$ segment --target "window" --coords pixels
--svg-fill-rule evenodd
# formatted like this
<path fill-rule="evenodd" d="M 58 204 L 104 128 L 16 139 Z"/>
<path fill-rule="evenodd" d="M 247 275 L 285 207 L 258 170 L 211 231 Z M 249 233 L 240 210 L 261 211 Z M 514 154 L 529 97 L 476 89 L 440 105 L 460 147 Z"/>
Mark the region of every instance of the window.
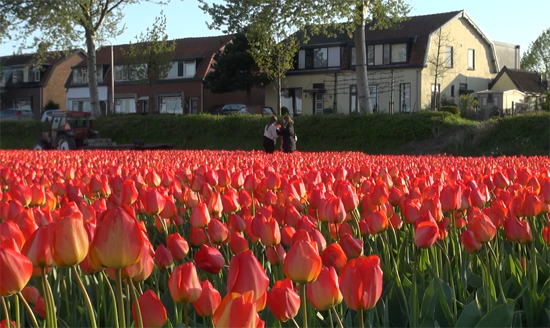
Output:
<path fill-rule="evenodd" d="M 455 87 L 453 84 L 451 87 L 451 97 L 455 97 Z"/>
<path fill-rule="evenodd" d="M 350 62 L 351 60 L 350 64 L 353 66 L 357 65 L 356 64 L 356 49 L 357 48 L 353 47 L 351 49 L 351 57 Z"/>
<path fill-rule="evenodd" d="M 41 73 L 39 68 L 14 68 L 12 71 L 12 83 L 20 83 L 35 82 L 39 82 L 41 77 Z"/>
<path fill-rule="evenodd" d="M 493 108 L 495 107 L 500 108 L 499 97 L 493 97 Z"/>
<path fill-rule="evenodd" d="M 407 57 L 406 56 L 407 52 L 407 48 L 405 43 L 401 43 L 399 44 L 392 44 L 391 47 L 391 63 L 403 63 L 407 61 Z"/>
<path fill-rule="evenodd" d="M 182 100 L 181 96 L 173 96 L 171 97 L 167 96 L 165 97 L 160 97 L 159 100 L 160 105 L 159 108 L 159 112 L 161 113 L 176 114 L 183 114 Z"/>
<path fill-rule="evenodd" d="M 486 96 L 481 98 L 482 104 L 481 102 L 482 107 L 486 107 L 487 105 L 488 96 L 487 98 Z"/>
<path fill-rule="evenodd" d="M 75 84 L 83 84 L 87 83 L 88 80 L 87 75 L 87 68 L 77 68 L 73 70 L 73 79 L 72 83 Z"/>
<path fill-rule="evenodd" d="M 320 48 L 318 49 L 314 49 L 314 68 L 323 68 L 328 66 L 328 55 L 327 48 Z"/>
<path fill-rule="evenodd" d="M 129 98 L 125 99 L 116 99 L 115 102 L 115 113 L 120 113 L 124 114 L 129 113 L 136 113 L 136 102 L 134 98 Z"/>
<path fill-rule="evenodd" d="M 357 113 L 357 107 L 358 109 L 357 102 L 357 89 L 356 85 L 351 85 L 350 88 L 350 113 Z"/>
<path fill-rule="evenodd" d="M 328 67 L 339 67 L 340 65 L 340 58 L 341 48 L 339 47 L 329 47 L 328 50 Z"/>
<path fill-rule="evenodd" d="M 374 45 L 368 45 L 367 48 L 367 65 L 374 65 Z"/>
<path fill-rule="evenodd" d="M 129 79 L 129 67 L 126 65 L 118 65 L 114 67 L 116 68 L 115 69 L 114 73 L 115 77 L 115 81 L 128 81 Z"/>
<path fill-rule="evenodd" d="M 409 83 L 401 83 L 400 86 L 400 112 L 411 112 L 411 84 Z"/>
<path fill-rule="evenodd" d="M 181 78 L 190 77 L 194 77 L 196 73 L 196 62 L 194 61 L 178 61 L 180 62 L 176 62 L 172 63 L 172 66 L 168 74 L 165 78 L 168 79 Z"/>
<path fill-rule="evenodd" d="M 447 68 L 449 68 L 453 67 L 453 48 L 452 46 L 448 46 L 446 47 L 445 60 L 445 64 Z"/>
<path fill-rule="evenodd" d="M 20 83 L 24 82 L 24 70 L 20 68 L 21 69 L 13 69 L 12 74 L 12 83 Z"/>
<path fill-rule="evenodd" d="M 198 97 L 191 97 L 189 100 L 189 105 L 190 113 L 193 114 L 197 114 L 198 112 Z"/>
<path fill-rule="evenodd" d="M 468 69 L 470 70 L 474 70 L 475 68 L 475 50 L 473 49 L 468 49 Z"/>
<path fill-rule="evenodd" d="M 301 69 L 324 68 L 331 67 L 340 67 L 341 47 L 330 47 L 328 48 L 316 48 L 300 50 L 298 54 L 298 68 Z M 355 65 L 355 51 L 353 47 L 351 51 L 351 57 L 352 65 Z"/>
<path fill-rule="evenodd" d="M 25 99 L 15 99 L 14 102 L 14 108 L 25 110 L 32 110 L 31 99 L 27 98 L 23 98 Z"/>
<path fill-rule="evenodd" d="M 386 65 L 391 63 L 390 59 L 391 59 L 390 55 L 391 51 L 390 52 L 391 47 L 390 44 L 384 44 L 383 49 L 383 64 Z"/>
<path fill-rule="evenodd" d="M 72 100 L 72 106 L 71 110 L 76 111 L 80 111 L 91 112 L 90 100 Z"/>
<path fill-rule="evenodd" d="M 369 85 L 369 92 L 371 104 L 372 108 L 374 113 L 378 112 L 378 85 Z"/>

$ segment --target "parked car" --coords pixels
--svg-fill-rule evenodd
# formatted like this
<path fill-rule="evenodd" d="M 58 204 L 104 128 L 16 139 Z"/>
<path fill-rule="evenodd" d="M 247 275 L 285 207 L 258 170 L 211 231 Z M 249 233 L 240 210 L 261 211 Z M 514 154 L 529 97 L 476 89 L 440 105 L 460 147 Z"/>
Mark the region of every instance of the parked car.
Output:
<path fill-rule="evenodd" d="M 47 122 L 52 120 L 52 117 L 54 113 L 60 113 L 65 112 L 65 110 L 57 109 L 53 110 L 46 110 L 42 115 L 41 121 L 43 122 Z"/>
<path fill-rule="evenodd" d="M 264 116 L 269 115 L 273 115 L 275 114 L 274 110 L 270 107 L 266 106 L 249 106 L 247 107 L 241 108 L 238 113 L 241 114 L 245 114 L 262 115 Z"/>
<path fill-rule="evenodd" d="M 241 108 L 246 107 L 246 105 L 242 104 L 227 104 L 223 106 L 217 114 L 223 115 L 232 114 L 238 113 Z"/>
<path fill-rule="evenodd" d="M 3 110 L 0 110 L 0 119 L 3 120 L 30 120 L 34 118 L 34 116 L 31 110 L 25 109 L 9 108 L 7 108 Z"/>

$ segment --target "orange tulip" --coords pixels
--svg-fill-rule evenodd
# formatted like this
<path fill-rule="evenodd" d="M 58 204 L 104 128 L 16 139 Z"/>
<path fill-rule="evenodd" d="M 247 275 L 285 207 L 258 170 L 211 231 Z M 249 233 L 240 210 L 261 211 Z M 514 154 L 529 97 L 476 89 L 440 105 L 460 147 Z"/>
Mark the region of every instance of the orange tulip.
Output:
<path fill-rule="evenodd" d="M 193 303 L 200 297 L 202 289 L 194 263 L 188 262 L 175 267 L 169 277 L 168 284 L 169 290 L 173 300 L 176 302 L 187 303 Z"/>
<path fill-rule="evenodd" d="M 42 268 L 54 266 L 56 264 L 52 254 L 52 241 L 53 237 L 52 230 L 52 225 L 45 225 L 47 226 L 40 227 L 35 231 L 25 243 L 22 250 L 22 254 L 29 258 L 32 263 L 34 267 L 38 267 Z"/>
<path fill-rule="evenodd" d="M 295 292 L 292 281 L 288 278 L 282 281 L 276 281 L 274 285 L 268 293 L 267 304 L 271 312 L 278 321 L 285 322 L 295 317 L 300 309 L 300 296 Z"/>
<path fill-rule="evenodd" d="M 390 224 L 384 211 L 376 211 L 372 213 L 366 218 L 366 220 L 368 227 L 369 233 L 373 235 L 386 231 L 389 228 Z"/>
<path fill-rule="evenodd" d="M 167 320 L 167 312 L 163 304 L 153 290 L 147 289 L 138 299 L 143 323 L 143 327 L 163 327 Z M 137 326 L 138 321 L 135 308 L 135 304 L 133 301 L 132 306 L 132 311 L 134 322 Z"/>
<path fill-rule="evenodd" d="M 339 284 L 342 295 L 345 302 L 348 307 L 356 311 L 361 310 L 368 310 L 374 308 L 382 293 L 383 278 L 383 274 L 378 256 L 372 255 L 368 257 L 363 256 L 350 260 L 344 267 L 339 276 Z"/>
<path fill-rule="evenodd" d="M 244 293 L 251 290 L 254 291 L 256 308 L 260 311 L 265 308 L 267 293 L 267 289 L 269 285 L 269 279 L 264 269 L 258 260 L 250 250 L 247 250 L 236 255 L 231 259 L 227 279 L 227 293 Z"/>
<path fill-rule="evenodd" d="M 229 292 L 222 300 L 220 304 L 214 313 L 212 319 L 215 327 L 231 327 L 254 328 L 257 326 L 258 318 L 256 306 L 254 300 L 255 298 L 254 291 L 250 290 L 242 294 L 234 292 Z"/>
<path fill-rule="evenodd" d="M 53 254 L 56 264 L 61 267 L 72 266 L 80 263 L 87 256 L 90 243 L 83 221 L 82 214 L 78 211 L 74 215 L 62 217 L 61 219 L 52 224 L 53 228 Z"/>
<path fill-rule="evenodd" d="M 334 267 L 329 267 L 331 268 L 324 267 L 316 280 L 307 285 L 307 298 L 309 301 L 317 310 L 322 311 L 328 310 L 332 307 L 341 303 L 343 299 L 342 293 L 340 292 L 338 280 L 338 276 Z"/>
<path fill-rule="evenodd" d="M 32 276 L 33 270 L 33 264 L 27 257 L 21 254 L 17 245 L 13 239 L 8 239 L 0 243 L 0 296 L 4 297 L 12 295 L 22 290 L 27 284 Z"/>
<path fill-rule="evenodd" d="M 267 247 L 274 246 L 280 243 L 281 239 L 281 235 L 279 225 L 275 219 L 271 217 L 261 227 L 259 236 L 261 241 L 263 245 Z"/>
<path fill-rule="evenodd" d="M 0 243 L 8 239 L 13 238 L 19 249 L 23 247 L 26 239 L 18 225 L 12 221 L 4 221 L 0 223 Z"/>
<path fill-rule="evenodd" d="M 300 240 L 293 244 L 287 253 L 283 266 L 283 270 L 286 277 L 298 283 L 307 283 L 315 280 L 321 271 L 322 263 L 321 257 L 317 251 L 317 247 L 314 242 L 312 243 L 302 240 Z"/>
<path fill-rule="evenodd" d="M 95 263 L 101 263 L 104 267 L 116 269 L 120 269 L 134 264 L 139 261 L 144 240 L 142 232 L 138 222 L 133 215 L 133 210 L 124 205 L 123 206 L 108 210 L 103 213 L 102 218 L 96 228 L 94 238 L 91 244 L 90 251 Z"/>
<path fill-rule="evenodd" d="M 213 218 L 217 218 L 221 217 L 221 213 L 223 212 L 223 205 L 222 198 L 219 192 L 213 192 L 207 197 L 206 204 L 209 213 Z"/>
<path fill-rule="evenodd" d="M 204 317 L 212 316 L 220 304 L 221 302 L 221 297 L 220 293 L 216 290 L 208 280 L 204 280 L 201 284 L 202 291 L 200 296 L 193 304 L 194 309 L 199 316 Z"/>

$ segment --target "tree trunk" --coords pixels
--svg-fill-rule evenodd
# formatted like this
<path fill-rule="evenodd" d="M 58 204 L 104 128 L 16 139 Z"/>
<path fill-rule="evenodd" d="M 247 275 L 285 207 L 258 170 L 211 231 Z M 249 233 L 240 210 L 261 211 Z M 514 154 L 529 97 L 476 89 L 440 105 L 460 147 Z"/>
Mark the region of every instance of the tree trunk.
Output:
<path fill-rule="evenodd" d="M 100 109 L 98 89 L 97 83 L 96 64 L 96 53 L 95 36 L 93 31 L 86 29 L 85 33 L 87 50 L 88 64 L 88 81 L 90 97 L 90 103 L 92 116 L 96 118 L 101 115 Z"/>
<path fill-rule="evenodd" d="M 278 95 L 277 102 L 277 111 L 279 116 L 282 115 L 281 106 L 281 79 L 280 74 L 277 78 L 277 97 Z"/>
<path fill-rule="evenodd" d="M 368 113 L 373 113 L 369 92 L 367 69 L 366 49 L 365 28 L 365 14 L 366 7 L 363 5 L 357 7 L 357 10 L 361 11 L 362 18 L 360 24 L 356 25 L 355 34 L 356 62 L 357 94 L 358 92 L 358 104 L 361 111 Z"/>

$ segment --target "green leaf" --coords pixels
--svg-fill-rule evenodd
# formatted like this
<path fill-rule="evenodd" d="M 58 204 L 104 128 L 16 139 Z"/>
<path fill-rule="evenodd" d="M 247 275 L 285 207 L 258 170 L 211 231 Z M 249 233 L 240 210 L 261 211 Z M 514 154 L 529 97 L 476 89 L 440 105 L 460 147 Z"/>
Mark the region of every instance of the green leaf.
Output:
<path fill-rule="evenodd" d="M 422 300 L 420 312 L 420 316 L 421 320 L 424 319 L 429 318 L 433 321 L 436 303 L 437 303 L 437 296 L 435 290 L 435 280 L 432 281 L 424 293 Z"/>
<path fill-rule="evenodd" d="M 494 308 L 490 311 L 479 321 L 475 327 L 508 327 L 512 325 L 513 321 L 513 304 L 507 303 L 509 304 L 502 304 Z"/>
<path fill-rule="evenodd" d="M 474 300 L 467 305 L 462 311 L 454 327 L 457 328 L 463 327 L 466 328 L 474 327 L 479 321 L 483 317 L 477 300 Z"/>

